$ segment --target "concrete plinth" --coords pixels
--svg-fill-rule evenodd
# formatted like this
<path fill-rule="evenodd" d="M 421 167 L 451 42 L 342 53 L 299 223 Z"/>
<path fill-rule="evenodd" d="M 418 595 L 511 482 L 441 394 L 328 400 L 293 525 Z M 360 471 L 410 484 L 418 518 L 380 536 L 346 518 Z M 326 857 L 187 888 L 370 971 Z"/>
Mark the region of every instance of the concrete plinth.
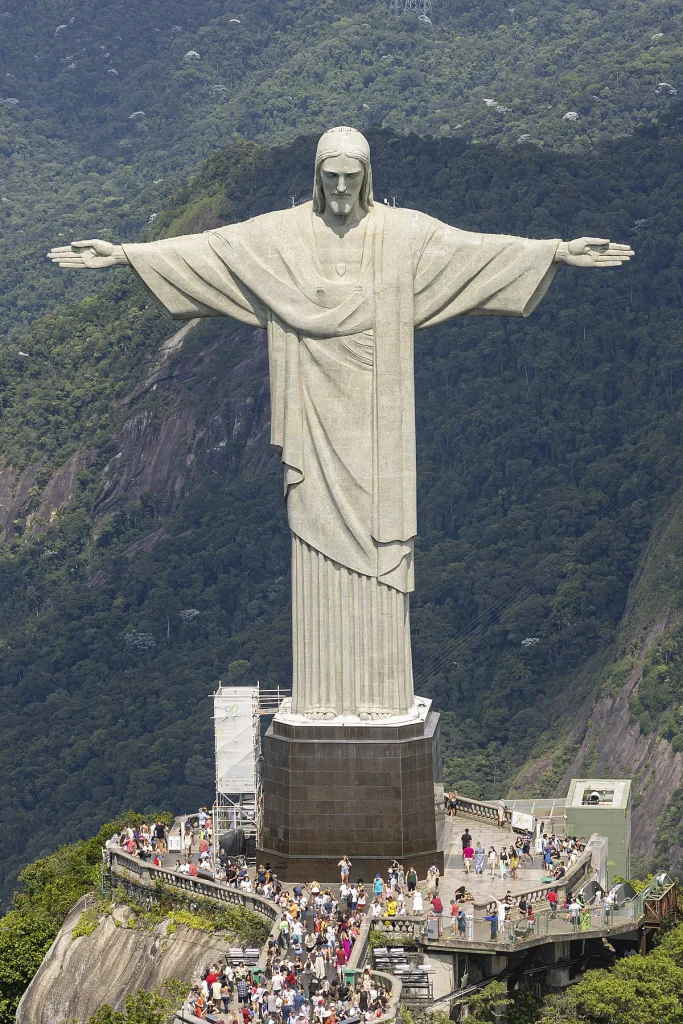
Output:
<path fill-rule="evenodd" d="M 344 854 L 352 861 L 351 878 L 369 883 L 377 870 L 383 875 L 394 857 L 407 869 L 412 865 L 422 879 L 434 862 L 443 873 L 445 825 L 441 773 L 439 717 L 424 700 L 420 715 L 402 723 L 392 719 L 387 723 L 311 722 L 294 724 L 293 716 L 276 716 L 266 735 L 264 745 L 263 824 L 257 855 L 258 863 L 269 862 L 282 880 L 339 880 L 338 862 Z"/>

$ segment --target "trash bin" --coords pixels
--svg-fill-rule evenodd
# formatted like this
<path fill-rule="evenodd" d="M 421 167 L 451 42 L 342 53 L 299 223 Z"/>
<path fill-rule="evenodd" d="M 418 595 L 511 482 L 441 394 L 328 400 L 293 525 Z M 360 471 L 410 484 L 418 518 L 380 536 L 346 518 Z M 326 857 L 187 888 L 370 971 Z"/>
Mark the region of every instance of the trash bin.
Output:
<path fill-rule="evenodd" d="M 441 936 L 441 919 L 437 917 L 429 918 L 427 922 L 427 937 L 428 941 L 437 941 Z"/>

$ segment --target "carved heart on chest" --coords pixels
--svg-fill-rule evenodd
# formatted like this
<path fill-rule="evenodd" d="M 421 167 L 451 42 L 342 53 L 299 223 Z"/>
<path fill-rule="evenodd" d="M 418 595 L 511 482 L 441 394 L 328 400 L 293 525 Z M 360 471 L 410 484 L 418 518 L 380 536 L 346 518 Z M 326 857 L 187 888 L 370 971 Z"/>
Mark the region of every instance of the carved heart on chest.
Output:
<path fill-rule="evenodd" d="M 340 262 L 335 265 L 335 269 L 338 276 L 343 277 L 346 272 L 346 263 Z"/>

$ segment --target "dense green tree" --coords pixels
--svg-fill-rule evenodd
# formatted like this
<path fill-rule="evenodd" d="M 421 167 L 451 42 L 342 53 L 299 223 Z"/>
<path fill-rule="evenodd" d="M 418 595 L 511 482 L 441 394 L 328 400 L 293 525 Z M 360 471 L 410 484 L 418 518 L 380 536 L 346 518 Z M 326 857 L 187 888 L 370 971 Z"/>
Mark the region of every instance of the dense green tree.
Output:
<path fill-rule="evenodd" d="M 550 998 L 538 1017 L 541 1024 L 558 1024 L 568 1022 L 579 1024 L 648 1024 L 652 1021 L 660 1021 L 666 1024 L 679 1024 L 683 1019 L 683 960 L 681 953 L 683 938 L 683 929 L 679 926 L 664 936 L 660 945 L 645 957 L 635 956 L 622 959 L 610 971 L 600 970 L 588 971 L 578 983 L 559 996 Z"/>

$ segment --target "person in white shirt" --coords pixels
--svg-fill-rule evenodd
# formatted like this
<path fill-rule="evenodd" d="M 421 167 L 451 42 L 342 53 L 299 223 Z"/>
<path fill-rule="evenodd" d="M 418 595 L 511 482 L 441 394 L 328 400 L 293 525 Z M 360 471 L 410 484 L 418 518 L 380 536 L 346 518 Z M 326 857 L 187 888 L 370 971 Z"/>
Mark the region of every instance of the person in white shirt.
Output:
<path fill-rule="evenodd" d="M 570 920 L 574 928 L 578 929 L 582 907 L 580 903 L 574 898 L 568 907 L 568 920 Z"/>

